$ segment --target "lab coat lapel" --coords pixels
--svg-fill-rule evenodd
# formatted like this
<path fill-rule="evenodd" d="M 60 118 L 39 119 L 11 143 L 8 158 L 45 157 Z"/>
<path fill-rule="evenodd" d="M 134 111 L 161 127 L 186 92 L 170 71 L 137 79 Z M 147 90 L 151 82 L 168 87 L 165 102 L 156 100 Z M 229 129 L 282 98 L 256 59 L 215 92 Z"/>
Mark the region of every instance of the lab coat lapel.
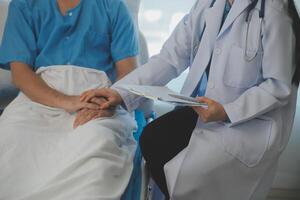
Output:
<path fill-rule="evenodd" d="M 226 0 L 217 0 L 214 6 L 205 10 L 204 12 L 206 26 L 206 30 L 205 30 L 208 34 L 206 39 L 208 39 L 211 47 L 212 46 L 213 46 L 215 42 L 217 36 L 220 30 L 222 19 L 223 17 L 225 4 Z"/>
<path fill-rule="evenodd" d="M 237 17 L 240 16 L 241 13 L 245 11 L 248 6 L 250 5 L 251 1 L 249 0 L 235 0 L 229 13 L 222 27 L 222 28 L 219 33 L 218 36 L 219 37 L 232 25 Z"/>
<path fill-rule="evenodd" d="M 191 95 L 193 91 L 196 87 L 210 60 L 213 49 L 217 36 L 219 32 L 225 5 L 225 0 L 217 0 L 214 6 L 205 10 L 204 15 L 206 27 L 204 32 L 195 58 L 191 66 L 190 72 L 186 80 L 181 92 L 182 94 Z M 203 30 L 198 30 L 202 33 Z"/>

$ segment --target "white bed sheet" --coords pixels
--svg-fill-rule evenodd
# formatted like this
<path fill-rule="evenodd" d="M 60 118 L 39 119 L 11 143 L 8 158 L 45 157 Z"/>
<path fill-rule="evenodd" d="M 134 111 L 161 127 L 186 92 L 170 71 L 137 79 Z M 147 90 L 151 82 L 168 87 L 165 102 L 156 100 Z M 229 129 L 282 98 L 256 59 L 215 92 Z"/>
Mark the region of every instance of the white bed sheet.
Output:
<path fill-rule="evenodd" d="M 132 133 L 136 127 L 135 121 L 128 112 L 120 108 L 112 118 L 103 118 L 94 120 L 74 130 L 72 126 L 75 116 L 60 109 L 48 107 L 31 101 L 21 92 L 18 97 L 7 107 L 0 119 L 0 200 L 63 200 L 70 199 L 75 200 L 79 199 L 116 200 L 122 195 L 128 183 L 133 166 L 132 162 L 136 146 Z M 38 71 L 43 79 L 52 87 L 66 94 L 77 95 L 90 88 L 108 87 L 110 83 L 106 75 L 93 70 L 72 66 L 53 66 Z"/>

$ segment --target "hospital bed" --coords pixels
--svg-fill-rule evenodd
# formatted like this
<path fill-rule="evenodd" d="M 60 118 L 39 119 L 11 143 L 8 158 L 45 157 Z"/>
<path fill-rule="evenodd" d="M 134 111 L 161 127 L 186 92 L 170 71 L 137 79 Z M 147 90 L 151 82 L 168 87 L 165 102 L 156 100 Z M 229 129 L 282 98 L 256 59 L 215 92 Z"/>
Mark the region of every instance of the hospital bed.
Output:
<path fill-rule="evenodd" d="M 272 189 L 268 197 L 268 200 L 300 200 L 300 158 L 299 154 L 300 150 L 300 124 L 296 122 L 300 122 L 300 95 L 299 95 L 294 127 L 289 143 L 281 158 L 276 174 Z M 149 180 L 149 175 L 145 169 L 144 164 L 141 158 L 140 152 L 137 152 L 137 155 L 135 159 L 135 168 L 128 187 L 122 199 L 123 200 L 135 200 L 142 199 L 140 200 L 148 199 L 159 200 L 163 198 L 157 187 L 152 180 Z M 159 116 L 173 109 L 173 107 L 156 101 L 153 108 L 153 102 L 149 101 L 139 109 L 136 113 L 137 120 L 139 124 L 139 131 L 135 132 L 135 137 L 138 138 L 144 125 L 146 125 L 149 121 L 153 119 L 153 111 Z M 17 89 L 12 86 L 9 72 L 0 69 L 0 115 L 3 108 L 17 95 Z M 0 39 L 1 39 L 7 11 L 9 0 L 0 0 Z M 138 15 L 140 0 L 126 0 L 126 2 L 138 28 Z M 140 34 L 140 45 L 141 53 L 139 57 L 139 62 L 142 64 L 147 62 L 148 56 L 147 46 L 144 38 L 142 34 Z M 172 89 L 179 91 L 186 74 L 185 72 L 183 75 L 169 84 Z"/>

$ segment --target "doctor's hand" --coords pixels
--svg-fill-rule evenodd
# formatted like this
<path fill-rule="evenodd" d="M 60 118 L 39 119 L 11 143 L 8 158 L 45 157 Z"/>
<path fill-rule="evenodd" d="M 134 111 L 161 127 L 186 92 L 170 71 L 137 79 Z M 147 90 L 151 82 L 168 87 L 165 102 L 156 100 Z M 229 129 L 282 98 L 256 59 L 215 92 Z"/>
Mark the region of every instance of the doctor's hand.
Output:
<path fill-rule="evenodd" d="M 84 109 L 81 110 L 77 112 L 75 120 L 73 124 L 73 127 L 74 129 L 78 127 L 79 126 L 83 125 L 92 120 L 105 117 L 111 117 L 113 116 L 115 111 L 114 109 L 98 110 L 84 108 Z"/>
<path fill-rule="evenodd" d="M 228 119 L 228 117 L 223 106 L 219 103 L 213 100 L 206 97 L 197 97 L 197 100 L 202 103 L 206 103 L 208 106 L 208 108 L 198 107 L 193 107 L 194 111 L 198 114 L 202 121 L 206 123 L 211 122 L 224 121 Z"/>
<path fill-rule="evenodd" d="M 96 110 L 100 109 L 100 107 L 97 103 L 91 102 L 84 102 L 80 101 L 80 96 L 65 96 L 61 101 L 61 106 L 66 112 L 73 113 L 85 108 L 92 109 L 92 110 Z"/>
<path fill-rule="evenodd" d="M 112 107 L 114 107 L 122 103 L 122 99 L 118 92 L 112 89 L 107 88 L 103 88 L 101 89 L 95 89 L 87 91 L 81 94 L 80 99 L 80 101 L 85 102 L 92 102 L 90 101 L 96 102 L 92 100 L 94 99 L 95 101 L 95 97 L 101 97 L 105 98 L 106 101 L 98 104 L 100 107 L 100 109 L 108 109 Z"/>

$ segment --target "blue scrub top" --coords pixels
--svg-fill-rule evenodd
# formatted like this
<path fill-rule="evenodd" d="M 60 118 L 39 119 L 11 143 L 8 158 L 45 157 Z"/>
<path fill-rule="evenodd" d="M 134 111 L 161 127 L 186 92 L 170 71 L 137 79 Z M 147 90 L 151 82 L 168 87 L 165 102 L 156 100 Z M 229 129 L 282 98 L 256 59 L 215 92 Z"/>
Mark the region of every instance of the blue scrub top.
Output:
<path fill-rule="evenodd" d="M 105 71 L 113 82 L 115 80 L 116 74 L 114 63 L 126 58 L 138 55 L 138 45 L 136 31 L 132 19 L 124 2 L 120 0 L 81 0 L 78 6 L 68 11 L 65 16 L 61 14 L 56 0 L 12 0 L 10 4 L 6 25 L 0 49 L 0 67 L 9 69 L 9 63 L 13 61 L 17 61 L 25 63 L 31 66 L 35 70 L 42 66 L 59 65 L 75 65 Z"/>

